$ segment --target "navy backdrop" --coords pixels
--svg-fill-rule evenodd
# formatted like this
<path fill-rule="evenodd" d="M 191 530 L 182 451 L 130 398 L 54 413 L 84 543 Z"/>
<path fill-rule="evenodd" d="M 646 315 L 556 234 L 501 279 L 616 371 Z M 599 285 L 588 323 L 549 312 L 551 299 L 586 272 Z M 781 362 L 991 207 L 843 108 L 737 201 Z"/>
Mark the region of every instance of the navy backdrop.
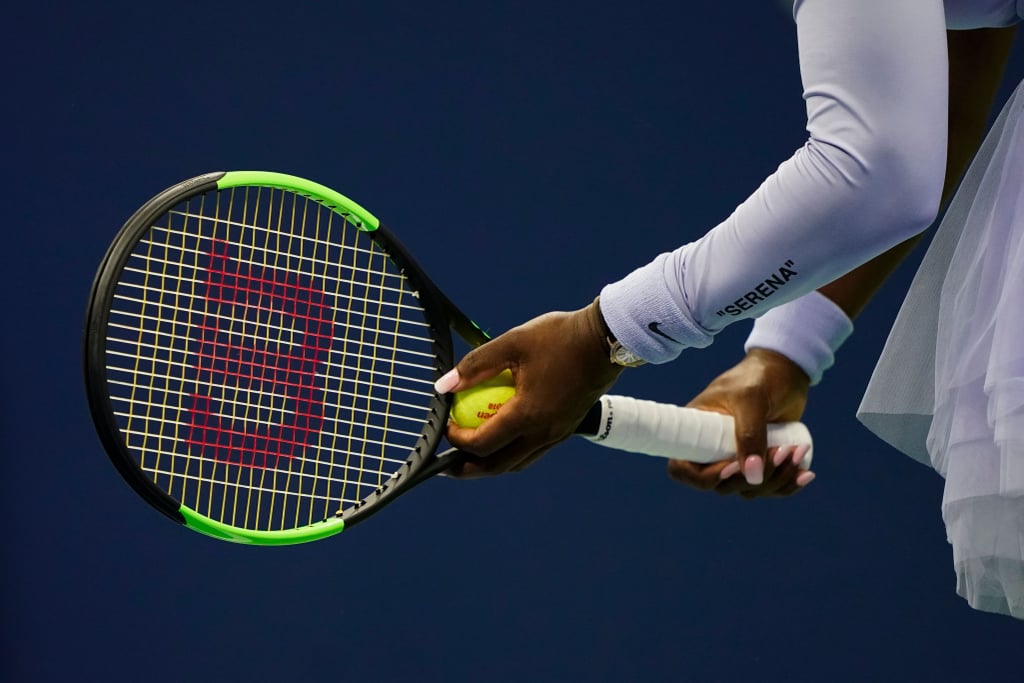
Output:
<path fill-rule="evenodd" d="M 264 551 L 217 542 L 174 526 L 139 500 L 109 465 L 90 424 L 80 378 L 80 338 L 87 288 L 111 237 L 141 201 L 176 181 L 208 170 L 256 168 L 302 174 L 352 195 L 397 231 L 443 288 L 494 333 L 547 310 L 575 308 L 590 301 L 601 285 L 715 225 L 805 139 L 793 23 L 779 3 L 571 2 L 274 2 L 241 3 L 18 3 L 3 24 L 6 272 L 2 431 L 5 547 L 2 676 L 9 681 L 124 680 L 765 681 L 994 680 L 1020 658 L 1021 623 L 974 612 L 957 597 L 939 509 L 942 480 L 869 435 L 852 416 L 914 266 L 909 264 L 865 315 L 805 414 L 816 435 L 818 481 L 793 500 L 750 503 L 693 492 L 669 481 L 662 462 L 571 442 L 522 475 L 471 483 L 435 480 L 350 534 L 305 546 Z M 747 323 L 671 366 L 630 371 L 619 391 L 683 403 L 740 356 Z M 1009 69 L 1017 80 L 1024 72 L 1020 46 Z"/>

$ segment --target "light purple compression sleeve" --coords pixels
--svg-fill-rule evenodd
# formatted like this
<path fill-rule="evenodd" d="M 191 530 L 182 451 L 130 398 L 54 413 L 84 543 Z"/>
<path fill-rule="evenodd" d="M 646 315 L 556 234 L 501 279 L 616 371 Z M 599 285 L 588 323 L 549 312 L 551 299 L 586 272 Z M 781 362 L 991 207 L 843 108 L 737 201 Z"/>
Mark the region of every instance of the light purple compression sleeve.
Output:
<path fill-rule="evenodd" d="M 658 257 L 601 292 L 601 310 L 611 330 L 624 346 L 651 363 L 673 360 L 684 348 L 708 346 L 717 332 L 739 319 L 750 318 L 817 288 L 928 227 L 938 210 L 945 164 L 947 121 L 947 65 L 943 0 L 797 0 L 795 13 L 809 140 L 724 221 L 700 239 Z"/>

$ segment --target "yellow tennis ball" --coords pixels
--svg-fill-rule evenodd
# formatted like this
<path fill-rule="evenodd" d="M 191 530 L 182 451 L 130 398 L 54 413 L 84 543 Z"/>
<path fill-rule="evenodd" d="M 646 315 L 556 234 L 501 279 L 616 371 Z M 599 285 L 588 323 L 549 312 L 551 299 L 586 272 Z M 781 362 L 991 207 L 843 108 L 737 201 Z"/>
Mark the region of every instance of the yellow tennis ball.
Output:
<path fill-rule="evenodd" d="M 515 392 L 514 385 L 514 379 L 510 370 L 506 370 L 501 373 L 455 395 L 450 416 L 458 426 L 470 428 L 475 428 L 481 425 L 485 420 L 490 419 Z"/>

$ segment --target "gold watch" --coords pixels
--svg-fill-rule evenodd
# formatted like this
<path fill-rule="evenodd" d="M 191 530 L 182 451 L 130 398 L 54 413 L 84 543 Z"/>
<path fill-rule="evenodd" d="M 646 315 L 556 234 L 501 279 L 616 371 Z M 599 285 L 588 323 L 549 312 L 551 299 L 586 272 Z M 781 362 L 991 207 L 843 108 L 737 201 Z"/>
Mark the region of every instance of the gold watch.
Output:
<path fill-rule="evenodd" d="M 609 344 L 610 352 L 610 361 L 614 364 L 626 367 L 636 367 L 646 364 L 644 360 L 628 349 L 620 342 L 611 335 L 605 338 Z"/>

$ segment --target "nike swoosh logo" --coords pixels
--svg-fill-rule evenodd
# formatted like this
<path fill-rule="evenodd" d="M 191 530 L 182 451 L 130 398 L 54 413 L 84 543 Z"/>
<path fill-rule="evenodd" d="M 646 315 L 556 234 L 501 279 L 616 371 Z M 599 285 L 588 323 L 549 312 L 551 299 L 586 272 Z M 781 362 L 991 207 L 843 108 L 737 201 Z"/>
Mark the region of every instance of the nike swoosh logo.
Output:
<path fill-rule="evenodd" d="M 651 331 L 656 334 L 673 342 L 674 343 L 679 344 L 679 342 L 659 329 L 660 322 L 651 322 L 648 326 Z"/>

